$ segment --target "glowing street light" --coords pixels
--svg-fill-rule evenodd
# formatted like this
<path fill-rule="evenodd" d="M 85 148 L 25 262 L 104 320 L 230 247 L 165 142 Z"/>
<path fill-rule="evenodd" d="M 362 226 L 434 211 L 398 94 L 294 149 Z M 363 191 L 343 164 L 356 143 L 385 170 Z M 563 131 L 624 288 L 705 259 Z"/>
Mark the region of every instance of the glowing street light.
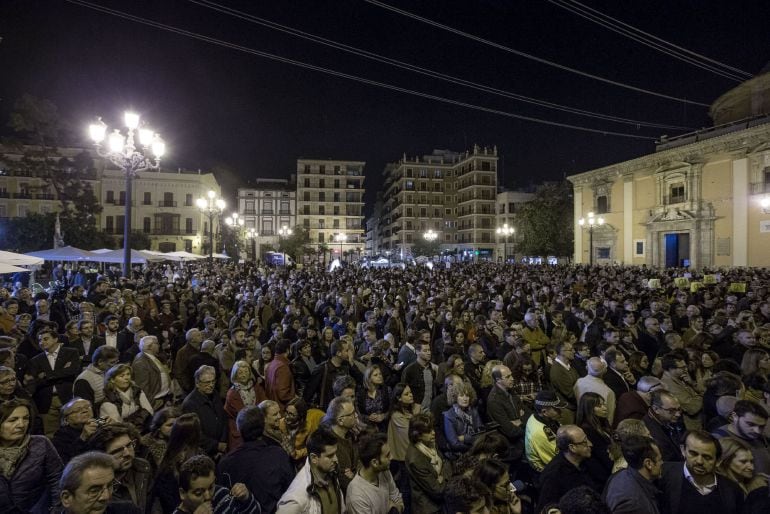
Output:
<path fill-rule="evenodd" d="M 126 181 L 125 186 L 124 241 L 123 276 L 129 278 L 131 274 L 131 247 L 130 242 L 131 234 L 132 188 L 134 178 L 139 171 L 159 168 L 161 158 L 165 153 L 165 144 L 158 134 L 148 127 L 140 128 L 140 115 L 126 110 L 124 114 L 124 122 L 127 132 L 125 136 L 117 128 L 107 137 L 107 125 L 99 118 L 89 126 L 89 134 L 96 147 L 97 155 L 107 159 L 123 171 Z M 141 151 L 136 148 L 135 134 L 138 130 L 138 143 L 143 147 Z M 103 149 L 102 145 L 107 138 L 107 150 Z M 152 152 L 153 159 L 148 157 L 149 152 Z"/>
<path fill-rule="evenodd" d="M 256 241 L 259 235 L 255 228 L 248 228 L 246 231 L 246 235 L 247 239 L 251 240 L 252 251 L 252 255 L 253 261 L 257 261 Z"/>
<path fill-rule="evenodd" d="M 219 215 L 225 208 L 226 204 L 224 200 L 220 198 L 217 198 L 217 193 L 210 189 L 205 197 L 201 197 L 196 200 L 196 205 L 202 213 L 208 216 L 209 238 L 209 264 L 213 263 L 213 250 L 214 246 L 213 235 L 213 223 L 214 217 Z"/>
<path fill-rule="evenodd" d="M 340 262 L 342 262 L 343 252 L 343 244 L 347 239 L 347 235 L 343 233 L 338 233 L 340 234 L 336 234 L 334 238 L 336 242 L 338 242 L 340 246 Z"/>
<path fill-rule="evenodd" d="M 508 238 L 513 235 L 514 235 L 515 231 L 515 227 L 511 227 L 505 222 L 502 227 L 497 227 L 496 232 L 497 236 L 504 236 L 504 262 L 507 262 L 507 255 L 508 257 L 507 248 Z"/>
<path fill-rule="evenodd" d="M 584 228 L 587 227 L 589 234 L 589 247 L 590 253 L 589 260 L 589 264 L 593 265 L 594 256 L 593 245 L 593 232 L 595 226 L 602 226 L 605 222 L 604 218 L 600 217 L 596 218 L 594 212 L 588 212 L 586 218 L 581 217 L 578 221 L 579 225 Z"/>
<path fill-rule="evenodd" d="M 292 235 L 293 234 L 293 230 L 284 225 L 278 231 L 279 239 L 288 237 Z M 287 265 L 286 258 L 285 246 L 282 245 L 283 249 L 284 249 L 283 254 L 283 261 L 285 267 Z"/>

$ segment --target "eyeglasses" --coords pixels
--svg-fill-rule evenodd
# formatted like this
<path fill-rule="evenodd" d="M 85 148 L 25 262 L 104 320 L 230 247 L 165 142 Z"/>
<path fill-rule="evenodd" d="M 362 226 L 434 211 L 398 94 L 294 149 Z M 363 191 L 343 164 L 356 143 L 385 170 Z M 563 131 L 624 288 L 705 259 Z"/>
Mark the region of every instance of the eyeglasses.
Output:
<path fill-rule="evenodd" d="M 7 385 L 14 384 L 16 383 L 16 379 L 15 377 L 11 377 L 9 378 L 4 380 L 0 380 L 0 385 Z"/>
<path fill-rule="evenodd" d="M 111 482 L 102 486 L 94 486 L 88 489 L 86 496 L 90 501 L 94 501 L 98 499 L 106 491 L 112 494 L 114 490 L 114 482 Z"/>
<path fill-rule="evenodd" d="M 682 411 L 681 407 L 669 408 L 659 407 L 659 409 L 667 412 L 671 414 L 677 413 L 681 413 Z"/>
<path fill-rule="evenodd" d="M 137 444 L 137 440 L 131 440 L 130 442 L 123 446 L 112 450 L 108 453 L 113 456 L 119 456 L 124 453 L 125 450 L 132 450 L 132 451 L 136 448 Z"/>
<path fill-rule="evenodd" d="M 352 412 L 344 414 L 339 415 L 339 418 L 342 418 L 350 416 L 354 416 L 357 414 L 355 410 L 352 411 Z"/>
<path fill-rule="evenodd" d="M 586 445 L 590 442 L 589 441 L 587 438 L 582 441 L 578 442 L 573 442 L 569 443 L 578 446 Z"/>

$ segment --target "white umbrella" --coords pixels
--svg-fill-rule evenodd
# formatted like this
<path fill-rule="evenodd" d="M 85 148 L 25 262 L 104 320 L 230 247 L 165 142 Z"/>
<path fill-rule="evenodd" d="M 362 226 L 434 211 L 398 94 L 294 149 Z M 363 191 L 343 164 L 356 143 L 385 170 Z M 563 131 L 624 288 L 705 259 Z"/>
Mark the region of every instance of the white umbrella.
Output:
<path fill-rule="evenodd" d="M 212 257 L 217 259 L 228 260 L 232 258 L 227 255 L 222 253 L 213 253 Z"/>
<path fill-rule="evenodd" d="M 12 273 L 21 272 L 30 272 L 30 270 L 16 266 L 4 263 L 0 263 L 0 274 Z"/>
<path fill-rule="evenodd" d="M 94 256 L 93 254 L 87 251 L 70 246 L 64 246 L 66 247 L 28 253 L 27 255 L 41 258 L 47 261 L 92 261 Z"/>
<path fill-rule="evenodd" d="M 4 251 L 0 251 L 0 263 L 3 263 L 13 265 L 42 265 L 44 261 L 42 258 L 21 254 Z"/>
<path fill-rule="evenodd" d="M 96 262 L 109 263 L 122 263 L 124 258 L 124 249 L 118 249 L 94 255 L 89 259 Z M 144 252 L 131 249 L 131 262 L 137 264 L 144 264 L 148 262 L 161 261 L 161 257 L 149 254 L 145 254 Z"/>

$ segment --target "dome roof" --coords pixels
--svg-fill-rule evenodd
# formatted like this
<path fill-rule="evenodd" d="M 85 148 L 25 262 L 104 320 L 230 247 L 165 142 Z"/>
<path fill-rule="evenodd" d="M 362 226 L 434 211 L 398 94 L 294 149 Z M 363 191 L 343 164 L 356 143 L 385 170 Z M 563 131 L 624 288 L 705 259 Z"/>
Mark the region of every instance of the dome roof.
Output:
<path fill-rule="evenodd" d="M 710 107 L 709 114 L 715 125 L 721 125 L 749 118 L 770 114 L 770 63 L 768 63 L 756 76 L 744 82 L 717 98 Z"/>

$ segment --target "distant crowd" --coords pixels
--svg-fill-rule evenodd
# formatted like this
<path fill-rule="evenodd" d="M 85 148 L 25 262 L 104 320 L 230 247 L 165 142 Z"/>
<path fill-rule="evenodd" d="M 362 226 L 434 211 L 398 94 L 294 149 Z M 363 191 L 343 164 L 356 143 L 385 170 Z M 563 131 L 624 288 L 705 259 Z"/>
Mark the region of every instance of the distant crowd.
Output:
<path fill-rule="evenodd" d="M 20 282 L 0 282 L 0 507 L 4 512 L 131 513 L 153 514 L 270 513 L 433 514 L 437 513 L 690 514 L 707 512 L 749 514 L 770 512 L 770 382 L 770 272 L 764 269 L 662 270 L 639 267 L 531 266 L 477 262 L 435 268 L 369 269 L 351 266 L 332 271 L 199 262 L 181 265 L 148 264 L 124 278 L 113 268 L 100 273 L 52 267 L 52 288 L 37 292 Z"/>

